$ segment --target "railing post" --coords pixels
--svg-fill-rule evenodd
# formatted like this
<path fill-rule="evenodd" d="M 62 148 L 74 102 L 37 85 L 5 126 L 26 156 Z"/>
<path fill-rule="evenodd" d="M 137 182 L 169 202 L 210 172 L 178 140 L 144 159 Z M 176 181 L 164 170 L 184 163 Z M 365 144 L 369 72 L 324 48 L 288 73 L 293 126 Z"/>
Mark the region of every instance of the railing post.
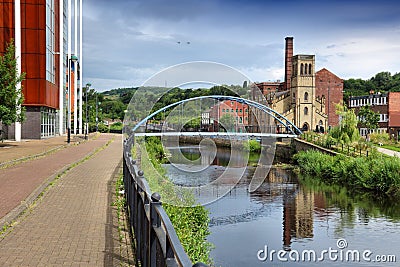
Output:
<path fill-rule="evenodd" d="M 157 255 L 157 238 L 156 234 L 155 229 L 160 227 L 161 225 L 160 219 L 156 210 L 156 206 L 162 205 L 161 204 L 160 200 L 161 198 L 160 194 L 156 192 L 151 195 L 150 210 L 149 236 L 149 254 L 148 252 L 149 257 L 148 262 L 149 262 L 151 267 L 156 267 L 158 262 Z M 163 255 L 163 253 L 160 254 Z"/>
<path fill-rule="evenodd" d="M 131 214 L 132 218 L 132 221 L 134 221 L 135 227 L 135 234 L 137 241 L 137 250 L 136 248 L 137 259 L 145 260 L 146 250 L 147 245 L 143 237 L 145 229 L 146 221 L 147 220 L 145 210 L 145 204 L 141 197 L 142 189 L 137 183 L 135 186 L 134 200 L 135 198 L 134 205 L 134 210 Z M 138 171 L 138 175 L 137 179 L 143 179 L 144 171 Z M 142 266 L 146 266 L 146 262 L 142 262 Z"/>

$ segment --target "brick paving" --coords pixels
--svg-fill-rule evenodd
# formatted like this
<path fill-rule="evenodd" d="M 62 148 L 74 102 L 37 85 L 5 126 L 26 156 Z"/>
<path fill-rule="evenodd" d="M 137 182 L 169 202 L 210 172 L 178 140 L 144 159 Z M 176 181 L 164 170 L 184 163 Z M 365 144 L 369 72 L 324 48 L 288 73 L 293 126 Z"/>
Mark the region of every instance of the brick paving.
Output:
<path fill-rule="evenodd" d="M 18 209 L 22 201 L 29 202 L 37 196 L 43 188 L 39 188 L 48 180 L 52 180 L 55 176 L 63 171 L 68 166 L 78 161 L 108 142 L 112 137 L 112 135 L 101 135 L 100 137 L 77 145 L 70 145 L 62 149 L 43 157 L 23 162 L 8 168 L 0 169 L 0 219 L 9 213 L 14 209 Z M 40 147 L 38 145 L 32 153 L 42 150 L 46 147 L 50 149 L 45 143 Z M 20 212 L 20 210 L 14 212 Z"/>
<path fill-rule="evenodd" d="M 109 227 L 114 229 L 115 225 L 108 225 L 109 221 L 107 214 L 110 208 L 110 181 L 118 168 L 122 155 L 122 148 L 121 137 L 117 136 L 115 140 L 106 148 L 70 170 L 59 179 L 45 194 L 33 209 L 20 218 L 20 222 L 13 226 L 0 242 L 0 266 L 112 266 L 113 249 L 108 246 L 113 246 L 113 237 L 109 235 Z M 53 164 L 65 164 L 65 158 L 69 158 L 70 162 L 74 160 L 71 155 L 81 158 L 84 150 L 87 154 L 95 148 L 104 145 L 113 135 L 102 135 L 95 140 L 76 146 L 69 147 L 44 158 L 23 163 L 11 168 L 5 169 L 7 174 L 0 172 L 0 179 L 8 181 L 8 173 L 24 172 L 26 176 L 20 186 L 24 187 L 27 178 L 31 180 L 45 169 L 57 170 L 59 166 L 53 168 Z M 0 197 L 6 191 L 1 188 Z M 3 207 L 3 198 L 0 202 Z"/>
<path fill-rule="evenodd" d="M 45 154 L 51 151 L 56 151 L 67 146 L 68 146 L 66 136 L 58 136 L 50 138 L 41 140 L 23 140 L 20 142 L 5 140 L 4 142 L 0 142 L 0 166 L 5 165 L 10 162 L 13 162 L 36 156 L 41 154 Z M 84 141 L 84 135 L 73 135 L 71 139 L 71 145 L 73 145 Z M 96 134 L 94 133 L 90 134 L 91 140 Z"/>

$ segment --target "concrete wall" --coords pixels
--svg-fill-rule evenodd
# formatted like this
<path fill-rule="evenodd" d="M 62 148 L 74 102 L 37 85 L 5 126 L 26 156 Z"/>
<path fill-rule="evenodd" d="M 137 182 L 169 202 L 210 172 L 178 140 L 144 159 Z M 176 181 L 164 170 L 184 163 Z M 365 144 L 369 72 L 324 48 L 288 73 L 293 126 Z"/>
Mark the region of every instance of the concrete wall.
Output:
<path fill-rule="evenodd" d="M 292 140 L 292 145 L 294 153 L 301 151 L 316 150 L 321 152 L 327 154 L 335 156 L 336 155 L 340 153 L 338 153 L 330 150 L 316 145 L 300 139 L 296 138 Z"/>

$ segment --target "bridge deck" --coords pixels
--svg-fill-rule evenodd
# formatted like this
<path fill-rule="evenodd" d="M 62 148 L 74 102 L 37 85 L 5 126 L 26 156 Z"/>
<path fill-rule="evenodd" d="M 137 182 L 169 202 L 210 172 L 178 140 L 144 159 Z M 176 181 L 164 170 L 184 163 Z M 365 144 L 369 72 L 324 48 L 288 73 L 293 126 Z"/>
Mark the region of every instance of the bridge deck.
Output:
<path fill-rule="evenodd" d="M 224 137 L 234 138 L 243 137 L 250 138 L 263 137 L 286 138 L 294 138 L 298 137 L 297 135 L 286 133 L 288 134 L 282 133 L 278 134 L 270 133 L 243 133 L 221 132 L 157 132 L 155 133 L 135 133 L 135 136 L 201 136 L 213 138 Z"/>

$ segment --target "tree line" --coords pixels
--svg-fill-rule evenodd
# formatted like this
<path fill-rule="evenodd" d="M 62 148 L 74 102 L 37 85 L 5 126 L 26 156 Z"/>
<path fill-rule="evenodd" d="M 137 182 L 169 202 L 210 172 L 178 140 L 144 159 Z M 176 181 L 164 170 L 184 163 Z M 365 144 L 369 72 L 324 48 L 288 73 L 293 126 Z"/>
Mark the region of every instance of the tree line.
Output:
<path fill-rule="evenodd" d="M 388 92 L 400 92 L 400 72 L 393 75 L 389 72 L 385 71 L 386 72 L 379 72 L 374 76 L 367 80 L 350 78 L 351 79 L 344 80 L 344 88 L 345 94 L 344 92 L 345 104 L 350 96 L 357 96 L 366 95 L 373 91 L 376 93 L 379 92 L 383 93 Z"/>

